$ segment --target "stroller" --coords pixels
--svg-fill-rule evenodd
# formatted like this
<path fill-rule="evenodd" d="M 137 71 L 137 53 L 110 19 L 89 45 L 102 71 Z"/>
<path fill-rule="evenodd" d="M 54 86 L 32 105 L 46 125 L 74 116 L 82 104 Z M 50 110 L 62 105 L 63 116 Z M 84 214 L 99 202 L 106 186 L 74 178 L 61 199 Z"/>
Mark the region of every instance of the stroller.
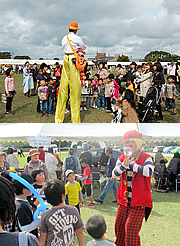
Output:
<path fill-rule="evenodd" d="M 149 123 L 153 122 L 157 123 L 157 115 L 154 113 L 157 112 L 156 108 L 159 102 L 161 95 L 159 92 L 159 91 L 156 86 L 151 86 L 147 91 L 146 96 L 143 102 L 142 103 L 138 103 L 138 105 L 136 109 L 137 113 L 139 114 L 139 118 L 142 123 L 145 122 Z"/>

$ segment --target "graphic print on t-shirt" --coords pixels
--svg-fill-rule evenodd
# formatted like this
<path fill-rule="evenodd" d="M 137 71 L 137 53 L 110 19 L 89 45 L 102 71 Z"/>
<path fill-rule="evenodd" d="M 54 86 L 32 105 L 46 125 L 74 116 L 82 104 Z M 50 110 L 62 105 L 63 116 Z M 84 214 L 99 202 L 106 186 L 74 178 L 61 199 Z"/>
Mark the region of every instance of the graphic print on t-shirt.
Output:
<path fill-rule="evenodd" d="M 71 246 L 75 245 L 74 236 L 74 231 L 73 224 L 76 224 L 78 220 L 78 217 L 74 214 L 70 214 L 70 215 L 65 213 L 65 209 L 60 209 L 53 213 L 49 219 L 49 223 L 50 223 L 54 226 L 55 230 L 53 230 L 54 235 L 54 239 L 51 243 L 51 246 L 60 246 L 62 245 Z"/>

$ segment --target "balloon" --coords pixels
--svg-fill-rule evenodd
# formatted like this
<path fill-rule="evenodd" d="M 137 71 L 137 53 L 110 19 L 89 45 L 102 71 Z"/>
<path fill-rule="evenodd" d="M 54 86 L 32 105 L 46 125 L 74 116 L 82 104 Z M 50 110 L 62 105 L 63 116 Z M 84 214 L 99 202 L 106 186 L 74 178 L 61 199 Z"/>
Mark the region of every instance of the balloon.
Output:
<path fill-rule="evenodd" d="M 43 201 L 42 197 L 40 195 L 34 188 L 31 184 L 24 179 L 18 175 L 12 172 L 11 173 L 10 171 L 9 176 L 18 181 L 22 184 L 33 193 L 38 200 L 39 202 L 39 206 L 38 204 L 37 209 L 34 214 L 33 217 L 34 220 L 37 219 L 40 212 L 44 213 L 49 206 L 49 204 L 48 203 Z"/>

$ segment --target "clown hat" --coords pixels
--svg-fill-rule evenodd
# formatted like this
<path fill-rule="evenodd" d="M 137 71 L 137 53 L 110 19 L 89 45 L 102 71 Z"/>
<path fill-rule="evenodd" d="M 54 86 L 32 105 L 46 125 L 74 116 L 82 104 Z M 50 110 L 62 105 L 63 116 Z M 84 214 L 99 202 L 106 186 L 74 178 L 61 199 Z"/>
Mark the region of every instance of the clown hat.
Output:
<path fill-rule="evenodd" d="M 78 27 L 78 23 L 76 21 L 72 21 L 70 25 L 69 27 L 68 25 L 68 29 L 73 30 L 79 30 L 81 28 Z"/>
<path fill-rule="evenodd" d="M 141 139 L 142 138 L 142 134 L 141 133 L 136 131 L 137 130 L 133 130 L 126 132 L 124 135 L 124 141 L 123 139 L 122 143 L 126 143 L 131 137 L 131 139 L 134 138 Z"/>

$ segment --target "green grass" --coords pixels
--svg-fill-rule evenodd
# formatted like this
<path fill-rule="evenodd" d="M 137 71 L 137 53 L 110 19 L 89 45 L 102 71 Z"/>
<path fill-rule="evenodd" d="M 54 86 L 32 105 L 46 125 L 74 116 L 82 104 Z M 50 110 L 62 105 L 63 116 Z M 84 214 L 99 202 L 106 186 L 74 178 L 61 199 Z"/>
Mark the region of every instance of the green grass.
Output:
<path fill-rule="evenodd" d="M 13 116 L 7 116 L 5 115 L 6 111 L 6 105 L 0 100 L 0 123 L 30 123 L 28 122 L 37 123 L 54 123 L 54 116 L 45 117 L 40 117 L 40 115 L 36 112 L 37 102 L 38 101 L 37 96 L 34 96 L 28 99 L 24 98 L 23 92 L 23 88 L 22 83 L 23 83 L 23 79 L 22 75 L 16 74 L 14 74 L 15 88 L 16 86 L 17 96 L 16 94 L 13 100 L 13 111 L 15 111 L 15 115 Z M 82 123 L 110 123 L 112 119 L 112 116 L 111 116 L 104 111 L 91 108 L 87 111 L 82 111 L 81 114 L 81 119 Z M 164 118 L 165 119 L 159 122 L 166 123 L 175 123 L 180 122 L 180 102 L 177 97 L 176 101 L 177 109 L 177 115 L 174 116 L 170 116 L 171 110 L 167 112 L 163 112 Z M 0 75 L 0 95 L 5 92 L 4 91 L 4 82 L 5 76 Z M 71 118 L 70 114 L 66 114 L 64 120 L 65 123 L 69 123 L 71 122 Z M 162 109 L 164 109 L 164 102 L 162 102 Z"/>
<path fill-rule="evenodd" d="M 180 236 L 179 232 L 180 226 L 179 200 L 180 193 L 171 192 L 163 194 L 164 193 L 158 193 L 152 190 L 153 209 L 151 214 L 147 222 L 143 221 L 143 225 L 141 231 L 140 230 L 141 244 L 144 246 L 168 246 L 170 245 L 175 246 L 180 245 Z M 84 224 L 90 216 L 97 214 L 102 214 L 106 220 L 107 226 L 107 230 L 106 239 L 110 241 L 110 242 L 114 242 L 115 238 L 114 229 L 115 218 L 117 209 L 117 205 L 112 203 L 112 200 L 114 200 L 112 189 L 108 194 L 104 201 L 103 205 L 95 204 L 95 208 L 87 208 L 86 206 L 90 201 L 85 199 L 83 208 L 81 210 L 81 214 Z M 84 233 L 85 243 L 92 239 L 91 238 L 86 231 Z M 100 191 L 94 191 L 93 195 L 94 199 L 99 197 L 101 193 Z"/>

